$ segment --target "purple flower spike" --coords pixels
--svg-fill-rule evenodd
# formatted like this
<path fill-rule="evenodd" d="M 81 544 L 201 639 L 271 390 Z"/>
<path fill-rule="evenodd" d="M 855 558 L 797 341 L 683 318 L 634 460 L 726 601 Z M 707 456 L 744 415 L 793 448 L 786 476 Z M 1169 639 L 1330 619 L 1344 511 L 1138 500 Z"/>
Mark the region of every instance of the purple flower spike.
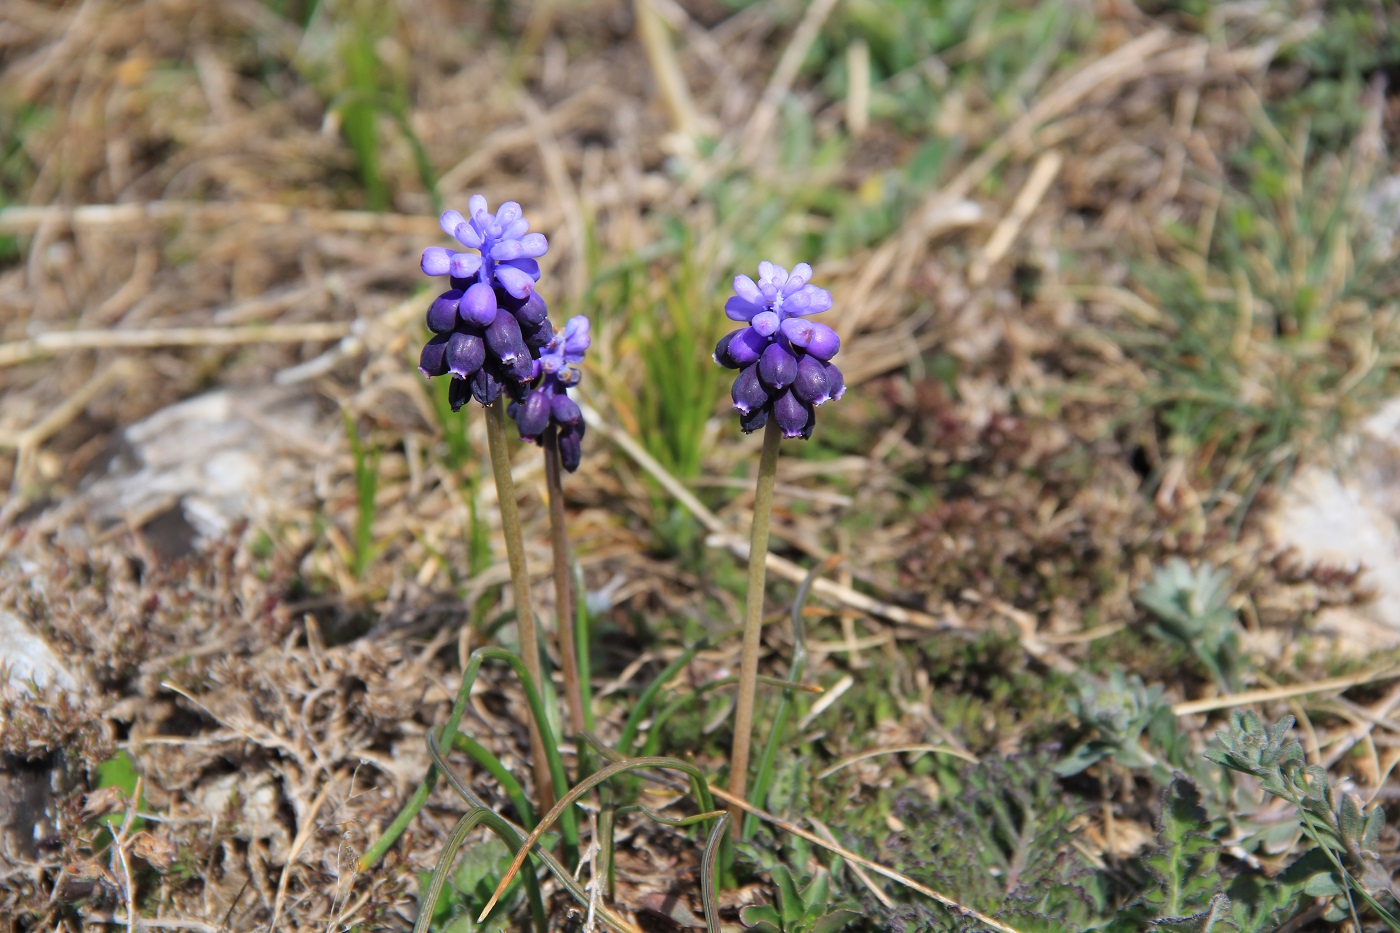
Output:
<path fill-rule="evenodd" d="M 466 215 L 449 209 L 439 217 L 439 226 L 465 249 L 458 250 L 434 246 L 424 250 L 420 265 L 426 274 L 451 276 L 451 288 L 435 300 L 427 312 L 427 326 L 436 335 L 421 353 L 420 368 L 428 376 L 451 374 L 455 377 L 449 396 L 456 409 L 470 397 L 491 405 L 504 389 L 517 401 L 524 399 L 528 386 L 539 377 L 538 356 L 554 337 L 545 302 L 534 290 L 540 275 L 539 258 L 549 250 L 543 234 L 532 233 L 518 203 L 506 202 L 493 215 L 484 196 L 473 195 Z"/>
<path fill-rule="evenodd" d="M 799 262 L 791 271 L 767 261 L 759 263 L 757 281 L 743 274 L 734 279 L 735 295 L 726 301 L 725 314 L 732 320 L 748 322 L 749 326 L 729 333 L 717 344 L 714 359 L 719 365 L 738 370 L 731 391 L 735 409 L 739 411 L 741 428 L 747 433 L 767 425 L 771 418 L 788 438 L 810 438 L 815 425 L 815 407 L 841 396 L 845 387 L 840 369 L 828 362 L 840 349 L 840 338 L 830 327 L 804 318 L 831 309 L 831 293 L 810 283 L 811 265 Z"/>

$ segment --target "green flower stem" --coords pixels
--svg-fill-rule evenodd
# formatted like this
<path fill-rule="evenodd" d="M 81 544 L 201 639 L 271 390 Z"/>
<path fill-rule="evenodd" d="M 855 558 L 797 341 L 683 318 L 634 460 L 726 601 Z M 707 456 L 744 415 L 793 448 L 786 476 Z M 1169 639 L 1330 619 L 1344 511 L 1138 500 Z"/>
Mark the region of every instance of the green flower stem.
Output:
<path fill-rule="evenodd" d="M 551 424 L 543 439 L 553 564 L 553 579 L 556 601 L 557 634 L 563 674 L 565 698 L 572 732 L 576 735 L 588 728 L 580 687 L 577 643 L 575 639 L 573 606 L 568 547 L 566 536 L 561 454 L 558 449 L 558 429 Z"/>
<path fill-rule="evenodd" d="M 528 671 L 536 684 L 545 684 L 541 667 L 535 621 L 531 600 L 524 548 L 511 471 L 505 424 L 505 402 L 499 399 L 495 404 L 485 407 L 489 453 L 497 491 L 499 508 L 513 586 L 521 655 Z M 536 781 L 536 791 L 539 805 L 546 810 L 553 804 L 556 794 L 538 724 L 532 718 L 529 724 L 531 759 Z"/>
<path fill-rule="evenodd" d="M 733 797 L 743 799 L 746 791 L 757 677 L 758 657 L 760 648 L 770 521 L 779 445 L 782 435 L 775 419 L 770 418 L 765 431 L 757 481 L 749 556 L 745 620 L 728 790 Z M 737 804 L 730 804 L 731 827 L 736 839 L 740 837 L 745 813 Z"/>
<path fill-rule="evenodd" d="M 591 624 L 585 598 L 576 598 L 574 602 L 575 610 L 575 631 L 574 642 L 576 646 L 582 646 L 576 657 L 584 720 L 589 731 L 594 731 L 594 720 L 591 683 L 591 661 L 590 657 L 591 635 Z M 573 569 L 574 593 L 585 593 L 583 577 L 576 565 Z"/>

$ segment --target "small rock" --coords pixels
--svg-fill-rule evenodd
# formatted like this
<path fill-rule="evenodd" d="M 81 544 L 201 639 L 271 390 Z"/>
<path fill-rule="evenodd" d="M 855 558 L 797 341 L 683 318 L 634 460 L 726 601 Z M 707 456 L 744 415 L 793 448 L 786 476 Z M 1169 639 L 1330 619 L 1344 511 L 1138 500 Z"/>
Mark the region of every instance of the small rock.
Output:
<path fill-rule="evenodd" d="M 76 684 L 72 676 L 46 642 L 20 618 L 8 612 L 0 611 L 0 669 L 5 670 L 8 690 L 28 690 L 31 682 L 40 687 L 52 685 L 67 690 L 73 690 Z"/>
<path fill-rule="evenodd" d="M 156 553 L 167 559 L 182 556 L 224 536 L 242 520 L 267 520 L 298 502 L 310 491 L 313 465 L 334 452 L 327 440 L 335 436 L 320 418 L 315 398 L 305 387 L 272 387 L 215 391 L 172 405 L 123 430 L 103 471 L 85 483 L 77 493 L 40 518 L 39 528 L 72 536 L 126 526 L 139 530 Z"/>
<path fill-rule="evenodd" d="M 1350 568 L 1365 568 L 1358 585 L 1375 593 L 1375 600 L 1361 607 L 1323 610 L 1315 631 L 1332 636 L 1347 653 L 1363 654 L 1400 645 L 1400 397 L 1366 420 L 1357 434 L 1338 443 L 1333 467 L 1311 466 L 1300 469 L 1285 488 L 1277 509 L 1266 521 L 1266 530 L 1277 543 L 1293 548 L 1304 560 Z"/>

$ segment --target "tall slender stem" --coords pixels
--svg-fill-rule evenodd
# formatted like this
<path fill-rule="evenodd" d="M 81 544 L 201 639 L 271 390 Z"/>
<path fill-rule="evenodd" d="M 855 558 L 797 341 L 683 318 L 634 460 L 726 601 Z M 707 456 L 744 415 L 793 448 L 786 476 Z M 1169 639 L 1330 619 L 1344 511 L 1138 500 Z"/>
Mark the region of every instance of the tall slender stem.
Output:
<path fill-rule="evenodd" d="M 513 583 L 521 655 L 532 678 L 543 688 L 544 682 L 538 648 L 538 640 L 530 593 L 524 548 L 512 477 L 505 426 L 505 401 L 501 399 L 485 408 L 489 453 L 496 487 L 509 567 Z M 532 716 L 528 718 L 532 764 L 535 776 L 539 807 L 544 811 L 552 806 L 556 793 L 553 782 L 539 729 Z"/>
<path fill-rule="evenodd" d="M 574 634 L 575 625 L 562 481 L 562 461 L 558 446 L 558 429 L 552 424 L 543 437 L 553 563 L 553 575 L 557 612 L 557 633 L 564 683 L 566 703 L 573 733 L 577 735 L 587 728 L 578 671 L 578 648 Z"/>
<path fill-rule="evenodd" d="M 746 790 L 763 613 L 770 520 L 778 454 L 782 434 L 775 419 L 770 418 L 765 431 L 757 481 L 750 545 L 743 641 L 728 790 L 732 796 L 743 799 Z M 736 839 L 741 837 L 744 810 L 731 803 L 732 831 Z"/>

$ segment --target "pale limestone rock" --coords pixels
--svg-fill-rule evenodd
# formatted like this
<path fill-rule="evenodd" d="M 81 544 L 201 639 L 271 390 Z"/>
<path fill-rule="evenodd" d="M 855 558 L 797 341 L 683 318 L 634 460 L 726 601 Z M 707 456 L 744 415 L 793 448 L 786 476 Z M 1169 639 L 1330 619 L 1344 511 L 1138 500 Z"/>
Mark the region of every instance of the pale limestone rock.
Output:
<path fill-rule="evenodd" d="M 1333 638 L 1342 652 L 1360 654 L 1400 645 L 1400 399 L 1393 400 L 1364 422 L 1357 434 L 1339 443 L 1331 465 L 1300 468 L 1284 490 L 1278 506 L 1265 525 L 1275 542 L 1293 548 L 1305 560 L 1364 570 L 1359 583 L 1376 594 L 1373 602 L 1362 607 L 1324 610 L 1313 631 Z"/>

